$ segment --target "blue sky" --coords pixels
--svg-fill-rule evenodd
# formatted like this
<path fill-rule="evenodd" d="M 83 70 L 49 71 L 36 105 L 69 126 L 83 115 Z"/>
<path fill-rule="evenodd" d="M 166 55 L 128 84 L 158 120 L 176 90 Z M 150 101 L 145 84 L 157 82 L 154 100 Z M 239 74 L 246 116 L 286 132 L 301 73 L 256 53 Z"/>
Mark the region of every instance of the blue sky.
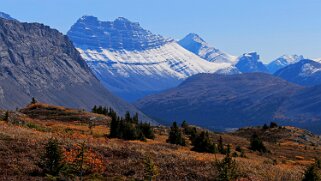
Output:
<path fill-rule="evenodd" d="M 207 0 L 116 0 L 112 1 L 108 0 L 1 0 L 0 10 L 9 14 L 13 17 L 25 22 L 40 22 L 66 33 L 70 27 L 77 19 L 83 15 L 93 15 L 102 20 L 111 20 L 121 16 L 133 21 L 139 22 L 145 29 L 148 29 L 155 33 L 176 39 L 180 39 L 190 32 L 194 32 L 200 35 L 211 45 L 233 55 L 240 55 L 245 52 L 256 51 L 261 55 L 261 61 L 268 62 L 284 54 L 302 54 L 309 58 L 317 58 L 321 57 L 321 0 L 315 0 Z"/>

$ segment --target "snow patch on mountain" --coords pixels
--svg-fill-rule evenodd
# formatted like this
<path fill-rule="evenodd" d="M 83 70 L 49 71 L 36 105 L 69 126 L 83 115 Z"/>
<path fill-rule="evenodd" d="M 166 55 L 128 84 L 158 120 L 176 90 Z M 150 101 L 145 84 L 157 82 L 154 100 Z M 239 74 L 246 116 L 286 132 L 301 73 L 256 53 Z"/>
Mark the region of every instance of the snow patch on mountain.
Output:
<path fill-rule="evenodd" d="M 210 62 L 185 49 L 174 40 L 166 39 L 159 35 L 155 35 L 149 31 L 144 29 L 137 23 L 132 22 L 124 18 L 118 18 L 114 21 L 99 21 L 96 17 L 88 16 L 84 16 L 75 23 L 67 34 L 98 79 L 111 91 L 121 97 L 129 101 L 134 101 L 144 96 L 171 88 L 176 86 L 189 76 L 200 73 L 214 73 L 220 70 L 223 74 L 228 74 L 229 70 L 234 71 L 231 67 L 231 63 L 214 62 Z"/>
<path fill-rule="evenodd" d="M 267 65 L 267 67 L 271 73 L 274 73 L 280 69 L 291 64 L 293 64 L 299 62 L 299 61 L 304 59 L 305 58 L 301 55 L 284 55 L 271 62 Z"/>
<path fill-rule="evenodd" d="M 181 46 L 199 56 L 204 59 L 208 60 L 209 62 L 226 63 L 235 63 L 237 57 L 228 54 L 220 50 L 213 47 L 210 47 L 207 42 L 206 42 L 198 35 L 194 33 L 190 33 L 181 40 L 178 42 Z"/>

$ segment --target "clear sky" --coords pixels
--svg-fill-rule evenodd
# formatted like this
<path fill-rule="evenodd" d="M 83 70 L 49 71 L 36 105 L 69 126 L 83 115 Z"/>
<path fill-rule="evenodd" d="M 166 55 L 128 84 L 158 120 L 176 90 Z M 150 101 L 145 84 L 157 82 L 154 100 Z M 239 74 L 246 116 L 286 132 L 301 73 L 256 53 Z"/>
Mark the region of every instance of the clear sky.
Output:
<path fill-rule="evenodd" d="M 257 51 L 261 56 L 261 61 L 268 62 L 284 54 L 301 54 L 308 58 L 317 58 L 321 57 L 321 0 L 203 0 L 94 0 L 0 0 L 0 10 L 21 21 L 32 22 L 40 22 L 66 33 L 70 27 L 77 19 L 83 15 L 93 15 L 102 20 L 113 20 L 117 17 L 125 17 L 132 21 L 139 22 L 144 28 L 152 31 L 152 32 L 176 39 L 180 39 L 190 32 L 196 33 L 203 37 L 209 44 L 224 51 L 237 56 L 250 51 Z"/>

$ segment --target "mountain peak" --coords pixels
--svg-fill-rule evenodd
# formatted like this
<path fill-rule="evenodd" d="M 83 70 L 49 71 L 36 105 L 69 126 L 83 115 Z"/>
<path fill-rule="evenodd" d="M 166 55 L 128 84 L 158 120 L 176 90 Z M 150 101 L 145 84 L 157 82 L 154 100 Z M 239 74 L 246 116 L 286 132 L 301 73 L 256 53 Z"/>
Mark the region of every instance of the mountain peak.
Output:
<path fill-rule="evenodd" d="M 112 21 L 101 21 L 97 18 L 92 16 L 84 16 L 75 23 L 67 33 L 68 37 L 72 40 L 75 46 L 84 49 L 90 49 L 94 50 L 98 49 L 125 50 L 131 51 L 136 50 L 141 51 L 159 47 L 165 44 L 168 41 L 160 35 L 152 34 L 151 32 L 140 27 L 139 23 L 129 21 L 129 20 L 123 17 L 119 17 Z M 87 42 L 85 46 L 83 41 Z"/>
<path fill-rule="evenodd" d="M 282 68 L 291 64 L 293 64 L 299 62 L 299 61 L 304 59 L 305 58 L 301 55 L 282 55 L 282 56 L 274 60 L 267 65 L 267 67 L 271 73 L 274 73 Z"/>
<path fill-rule="evenodd" d="M 181 46 L 193 53 L 210 62 L 229 63 L 233 62 L 236 58 L 237 57 L 232 56 L 213 47 L 210 47 L 205 40 L 201 38 L 198 34 L 194 33 L 190 33 L 187 35 L 182 39 L 178 42 Z"/>
<path fill-rule="evenodd" d="M 0 12 L 0 18 L 3 18 L 9 20 L 17 20 L 13 18 L 10 16 L 10 15 L 3 12 Z"/>
<path fill-rule="evenodd" d="M 264 64 L 260 61 L 260 57 L 257 52 L 248 52 L 250 53 L 245 53 L 241 56 L 238 58 L 238 62 L 235 66 L 242 72 L 244 73 L 253 72 L 263 72 L 267 73 L 268 71 Z"/>
<path fill-rule="evenodd" d="M 185 40 L 188 41 L 194 41 L 202 44 L 206 44 L 206 43 L 198 34 L 194 33 L 190 33 L 184 37 L 181 41 Z"/>

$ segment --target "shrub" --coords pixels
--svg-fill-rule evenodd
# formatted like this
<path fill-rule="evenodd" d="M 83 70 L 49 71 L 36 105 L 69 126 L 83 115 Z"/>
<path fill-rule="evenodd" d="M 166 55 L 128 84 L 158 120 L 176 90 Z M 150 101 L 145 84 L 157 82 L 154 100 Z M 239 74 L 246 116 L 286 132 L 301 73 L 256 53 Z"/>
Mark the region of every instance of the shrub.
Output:
<path fill-rule="evenodd" d="M 269 128 L 267 124 L 264 124 L 262 128 L 263 129 L 265 130 Z"/>
<path fill-rule="evenodd" d="M 302 181 L 321 181 L 321 165 L 319 161 L 317 160 L 316 162 L 308 167 L 305 172 Z"/>
<path fill-rule="evenodd" d="M 180 145 L 185 146 L 185 139 L 184 139 L 181 131 L 177 125 L 176 121 L 175 123 L 174 121 L 170 129 L 169 136 L 167 140 L 168 143 Z"/>
<path fill-rule="evenodd" d="M 254 151 L 258 151 L 263 153 L 267 152 L 267 150 L 262 141 L 258 136 L 256 133 L 254 133 L 251 138 L 250 141 L 250 149 Z"/>
<path fill-rule="evenodd" d="M 208 132 L 202 132 L 196 136 L 194 143 L 193 141 L 193 146 L 192 150 L 194 151 L 201 152 L 216 153 L 217 151 L 216 145 L 210 140 Z"/>

